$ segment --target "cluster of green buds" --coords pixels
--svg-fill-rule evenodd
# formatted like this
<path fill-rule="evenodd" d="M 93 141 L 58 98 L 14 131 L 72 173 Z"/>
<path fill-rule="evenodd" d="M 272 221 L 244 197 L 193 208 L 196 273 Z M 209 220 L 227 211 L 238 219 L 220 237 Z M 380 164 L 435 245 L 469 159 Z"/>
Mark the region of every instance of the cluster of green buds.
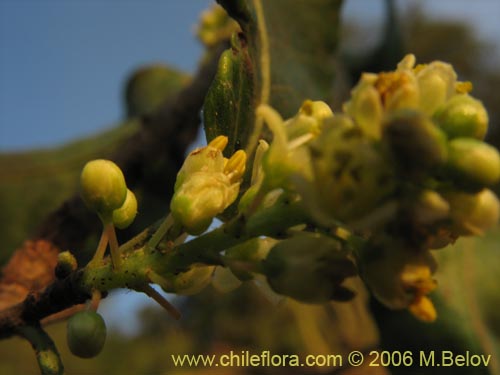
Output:
<path fill-rule="evenodd" d="M 275 203 L 279 195 L 285 193 L 301 202 L 306 216 L 317 226 L 333 233 L 340 227 L 347 230 L 346 238 L 361 236 L 365 244 L 354 251 L 360 273 L 379 300 L 391 308 L 406 308 L 423 321 L 433 321 L 437 313 L 427 295 L 437 286 L 432 276 L 436 268 L 429 250 L 445 247 L 461 236 L 480 235 L 498 223 L 500 212 L 500 203 L 490 188 L 500 180 L 500 155 L 496 149 L 483 141 L 488 127 L 488 115 L 481 102 L 470 95 L 473 86 L 468 82 L 459 82 L 451 65 L 439 61 L 415 66 L 415 57 L 407 54 L 395 71 L 376 74 L 365 73 L 352 91 L 352 97 L 343 107 L 343 113 L 334 114 L 325 103 L 306 101 L 293 119 L 285 120 L 273 109 L 264 105 L 257 109 L 256 115 L 262 117 L 274 136 L 270 144 L 261 140 L 255 155 L 251 185 L 240 201 L 239 211 L 252 213 L 256 202 L 265 208 Z M 326 240 L 300 235 L 280 242 L 264 262 L 263 272 L 275 291 L 303 301 L 323 300 L 326 295 L 339 299 L 340 281 L 352 274 L 335 271 L 339 259 L 349 264 L 341 249 L 325 251 L 319 258 L 335 260 L 330 274 L 314 262 L 314 253 L 304 249 L 327 249 L 317 241 Z M 311 282 L 297 285 L 291 275 L 299 273 Z M 291 271 L 299 260 L 313 267 L 306 272 L 307 267 Z M 302 284 L 314 285 L 320 294 L 316 295 Z M 291 251 L 299 241 L 304 252 Z M 338 281 L 326 283 L 326 279 Z"/>
<path fill-rule="evenodd" d="M 135 219 L 137 212 L 137 201 L 134 193 L 127 188 L 124 176 L 120 168 L 113 162 L 109 160 L 99 159 L 88 162 L 81 172 L 80 180 L 81 195 L 87 207 L 97 213 L 103 225 L 103 233 L 98 248 L 92 262 L 101 262 L 108 242 L 110 243 L 111 257 L 115 268 L 119 268 L 120 260 L 120 256 L 115 231 L 115 226 L 121 229 L 128 227 Z"/>
<path fill-rule="evenodd" d="M 246 153 L 242 150 L 236 151 L 229 159 L 224 157 L 222 152 L 228 143 L 228 137 L 219 135 L 206 146 L 192 151 L 188 156 L 178 174 L 174 188 L 174 193 L 170 207 L 173 218 L 190 234 L 200 234 L 208 228 L 215 216 L 221 213 L 237 199 L 246 164 Z"/>

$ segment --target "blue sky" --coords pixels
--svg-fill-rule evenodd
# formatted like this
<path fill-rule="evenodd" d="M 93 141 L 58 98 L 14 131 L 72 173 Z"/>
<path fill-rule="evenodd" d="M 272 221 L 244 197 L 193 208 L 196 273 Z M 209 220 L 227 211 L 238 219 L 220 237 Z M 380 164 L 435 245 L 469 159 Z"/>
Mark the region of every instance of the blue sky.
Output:
<path fill-rule="evenodd" d="M 194 72 L 202 49 L 194 37 L 193 29 L 201 11 L 211 4 L 212 0 L 59 0 L 0 0 L 0 152 L 57 145 L 82 136 L 94 133 L 120 120 L 123 114 L 122 99 L 122 87 L 128 74 L 141 65 L 154 62 L 167 62 L 188 72 Z M 500 0 L 419 0 L 437 18 L 455 18 L 471 23 L 484 38 L 494 42 L 500 47 L 500 24 L 497 20 L 500 10 Z M 148 298 L 137 293 L 128 293 L 105 300 L 102 313 L 108 318 L 120 313 L 121 319 L 106 319 L 111 322 L 120 321 L 122 330 L 134 329 L 134 310 L 148 302 Z M 344 13 L 346 17 L 367 22 L 374 22 L 383 16 L 382 0 L 345 0 Z M 398 8 L 405 9 L 412 0 L 398 0 Z"/>
<path fill-rule="evenodd" d="M 0 151 L 19 150 L 35 147 L 47 147 L 60 144 L 74 138 L 94 133 L 122 118 L 122 86 L 127 75 L 140 65 L 153 62 L 167 62 L 186 71 L 194 72 L 202 48 L 194 37 L 193 28 L 201 11 L 211 4 L 212 0 L 65 0 L 0 0 Z M 456 18 L 469 22 L 477 28 L 481 36 L 500 44 L 500 24 L 497 20 L 500 10 L 500 0 L 419 0 L 435 17 Z M 382 0 L 345 0 L 344 12 L 347 17 L 373 23 L 383 15 Z M 405 9 L 413 0 L 398 0 L 398 8 Z"/>

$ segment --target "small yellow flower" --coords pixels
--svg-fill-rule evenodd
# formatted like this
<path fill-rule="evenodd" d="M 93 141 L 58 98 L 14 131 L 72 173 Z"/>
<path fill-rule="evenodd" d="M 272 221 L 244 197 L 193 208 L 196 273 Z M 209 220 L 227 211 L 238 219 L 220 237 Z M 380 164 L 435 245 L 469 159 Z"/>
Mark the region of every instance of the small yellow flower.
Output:
<path fill-rule="evenodd" d="M 178 174 L 170 207 L 173 217 L 181 223 L 189 234 L 199 234 L 206 230 L 216 215 L 223 212 L 237 198 L 242 177 L 244 173 L 246 164 L 246 153 L 240 149 L 229 159 L 224 158 L 222 153 L 228 142 L 228 138 L 224 136 L 218 136 L 205 147 L 200 148 L 190 153 Z"/>

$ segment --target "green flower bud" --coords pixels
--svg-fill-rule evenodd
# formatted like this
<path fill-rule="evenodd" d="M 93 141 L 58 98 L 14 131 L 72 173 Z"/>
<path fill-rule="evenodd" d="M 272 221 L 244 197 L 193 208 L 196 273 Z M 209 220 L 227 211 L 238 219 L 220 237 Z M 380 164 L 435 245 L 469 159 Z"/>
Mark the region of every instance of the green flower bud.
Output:
<path fill-rule="evenodd" d="M 364 74 L 356 87 L 351 91 L 352 97 L 349 103 L 344 104 L 344 111 L 355 120 L 356 124 L 360 126 L 364 133 L 375 139 L 380 139 L 382 130 L 381 126 L 383 114 L 383 107 L 379 93 L 373 85 L 376 78 L 376 76 L 371 74 Z"/>
<path fill-rule="evenodd" d="M 300 108 L 299 113 L 308 116 L 312 117 L 319 122 L 323 121 L 325 119 L 333 116 L 333 113 L 330 107 L 325 102 L 321 101 L 317 101 L 305 100 Z"/>
<path fill-rule="evenodd" d="M 455 87 L 457 76 L 452 66 L 449 64 L 438 61 L 436 61 L 426 65 L 420 66 L 416 68 L 416 76 L 420 93 L 420 108 L 428 115 L 432 115 L 440 105 L 444 104 L 455 92 Z"/>
<path fill-rule="evenodd" d="M 384 131 L 384 139 L 387 140 L 396 160 L 399 162 L 403 170 L 410 172 L 417 170 L 423 170 L 441 165 L 446 161 L 447 153 L 447 142 L 445 134 L 428 118 L 420 112 L 409 110 L 402 110 L 396 112 L 391 116 L 387 120 Z"/>
<path fill-rule="evenodd" d="M 450 205 L 450 215 L 452 220 L 453 230 L 457 235 L 469 236 L 472 235 L 482 235 L 489 229 L 493 228 L 498 223 L 500 214 L 500 202 L 494 193 L 488 189 L 484 189 L 476 194 L 470 194 L 457 192 L 449 193 L 445 196 Z"/>
<path fill-rule="evenodd" d="M 183 183 L 185 178 L 190 175 L 197 172 L 222 172 L 224 169 L 224 158 L 222 153 L 228 142 L 228 138 L 224 136 L 218 136 L 206 146 L 192 151 L 185 160 L 183 165 L 178 173 L 174 189 L 177 190 Z"/>
<path fill-rule="evenodd" d="M 72 316 L 68 321 L 67 328 L 67 341 L 70 351 L 76 356 L 83 358 L 91 358 L 97 356 L 101 351 L 104 345 L 106 337 L 106 328 L 104 320 L 98 313 L 91 311 L 81 311 Z"/>
<path fill-rule="evenodd" d="M 183 225 L 187 232 L 191 234 L 200 234 L 206 230 L 215 216 L 221 213 L 234 202 L 238 195 L 240 183 L 245 170 L 246 160 L 246 155 L 243 150 L 239 150 L 229 159 L 225 159 L 222 153 L 228 142 L 228 137 L 220 136 L 214 139 L 205 147 L 193 151 L 187 158 L 178 174 L 174 189 L 174 195 L 171 202 L 170 207 L 174 219 Z"/>
<path fill-rule="evenodd" d="M 62 279 L 66 277 L 78 268 L 76 259 L 70 251 L 62 251 L 58 255 L 57 263 L 55 269 L 55 274 L 58 279 Z"/>
<path fill-rule="evenodd" d="M 134 193 L 127 188 L 127 193 L 125 201 L 121 207 L 113 211 L 112 219 L 115 226 L 120 229 L 124 229 L 128 227 L 134 220 L 136 216 L 137 212 L 137 201 Z"/>
<path fill-rule="evenodd" d="M 191 175 L 184 182 L 175 192 L 170 205 L 172 215 L 176 220 L 182 224 L 188 233 L 196 235 L 200 234 L 206 230 L 216 215 L 220 213 L 232 203 L 237 197 L 239 189 L 239 183 L 232 184 L 228 176 L 223 173 L 213 173 L 199 172 Z"/>
<path fill-rule="evenodd" d="M 479 140 L 468 138 L 457 138 L 449 141 L 448 154 L 448 161 L 446 165 L 446 171 L 456 184 L 465 188 L 478 188 L 495 185 L 500 179 L 500 156 L 497 150 L 493 147 Z"/>
<path fill-rule="evenodd" d="M 107 220 L 114 210 L 120 207 L 125 201 L 127 189 L 124 176 L 121 170 L 116 164 L 111 161 L 102 159 L 99 159 L 88 162 L 83 168 L 80 179 L 81 194 L 84 201 L 88 207 L 96 212 L 103 218 Z"/>
<path fill-rule="evenodd" d="M 430 190 L 424 190 L 417 198 L 416 202 L 414 204 L 414 209 L 413 209 L 416 221 L 421 224 L 431 224 L 439 220 L 441 220 L 447 217 L 449 213 L 449 205 L 447 201 L 438 193 L 434 191 Z"/>
<path fill-rule="evenodd" d="M 194 265 L 187 271 L 176 275 L 171 280 L 170 288 L 165 289 L 166 292 L 179 294 L 180 295 L 193 295 L 202 291 L 206 286 L 210 284 L 215 267 L 216 266 Z"/>
<path fill-rule="evenodd" d="M 303 103 L 297 115 L 285 122 L 286 131 L 288 139 L 291 140 L 309 134 L 316 136 L 320 133 L 323 121 L 327 118 L 333 117 L 333 113 L 329 106 L 324 101 L 317 101 L 306 100 Z"/>
<path fill-rule="evenodd" d="M 433 118 L 446 133 L 450 138 L 465 137 L 469 137 L 483 140 L 486 134 L 488 127 L 488 114 L 481 101 L 480 101 L 466 94 L 454 96 L 444 105 L 439 108 L 434 115 Z"/>
<path fill-rule="evenodd" d="M 319 303 L 331 300 L 348 300 L 352 298 L 353 293 L 341 285 L 345 278 L 356 275 L 356 269 L 352 261 L 347 258 L 346 253 L 342 250 L 339 242 L 326 237 L 314 234 L 303 234 L 280 242 L 271 249 L 267 257 L 263 262 L 263 270 L 272 289 L 276 292 L 307 303 Z"/>

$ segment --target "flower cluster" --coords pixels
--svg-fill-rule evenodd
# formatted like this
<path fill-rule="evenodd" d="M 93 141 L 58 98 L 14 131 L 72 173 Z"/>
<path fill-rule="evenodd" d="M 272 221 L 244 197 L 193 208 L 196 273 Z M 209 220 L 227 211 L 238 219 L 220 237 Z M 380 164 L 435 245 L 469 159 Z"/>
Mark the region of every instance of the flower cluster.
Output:
<path fill-rule="evenodd" d="M 407 55 L 394 71 L 377 74 L 364 74 L 352 92 L 352 97 L 343 107 L 343 113 L 334 115 L 325 103 L 306 101 L 295 117 L 285 121 L 271 108 L 264 106 L 258 108 L 257 115 L 263 117 L 274 135 L 272 142 L 261 155 L 257 152 L 259 168 L 254 184 L 247 193 L 255 189 L 270 195 L 273 189 L 295 193 L 303 204 L 304 210 L 317 226 L 329 228 L 341 227 L 364 238 L 365 244 L 355 251 L 358 268 L 367 285 L 382 302 L 392 308 L 406 308 L 425 322 L 435 320 L 436 313 L 428 294 L 437 286 L 432 276 L 436 268 L 430 249 L 441 248 L 455 241 L 459 236 L 480 235 L 498 222 L 500 209 L 498 198 L 489 188 L 500 180 L 500 157 L 497 150 L 483 141 L 488 128 L 488 115 L 481 102 L 469 95 L 473 85 L 467 82 L 459 82 L 451 65 L 439 61 L 415 66 L 415 56 Z M 278 293 L 298 295 L 273 280 L 275 273 L 267 272 L 270 283 Z M 282 258 L 297 256 L 290 250 L 278 252 Z M 309 252 L 302 259 L 306 265 L 305 257 L 314 258 L 313 252 Z M 302 247 L 318 248 L 313 242 Z M 281 280 L 294 280 L 290 273 Z"/>
<path fill-rule="evenodd" d="M 451 65 L 439 61 L 415 66 L 415 57 L 409 54 L 399 64 L 395 71 L 363 75 L 341 113 L 334 114 L 326 102 L 306 100 L 295 116 L 286 121 L 269 105 L 259 105 L 255 115 L 264 121 L 273 135 L 271 142 L 260 140 L 254 155 L 250 186 L 242 193 L 237 206 L 238 216 L 243 226 L 238 229 L 242 243 L 227 249 L 222 257 L 227 269 L 215 271 L 214 283 L 222 285 L 217 279 L 231 280 L 231 286 L 264 274 L 269 287 L 276 293 L 309 303 L 349 299 L 354 294 L 342 284 L 346 278 L 359 274 L 376 297 L 389 308 L 406 309 L 423 321 L 433 321 L 437 315 L 429 295 L 437 286 L 433 276 L 437 266 L 430 250 L 444 247 L 462 236 L 481 235 L 499 221 L 500 203 L 490 187 L 500 181 L 500 155 L 496 149 L 483 141 L 488 127 L 488 116 L 481 102 L 469 95 L 473 85 L 459 81 Z M 174 218 L 189 234 L 201 234 L 217 216 L 238 199 L 247 155 L 240 150 L 227 160 L 222 154 L 228 139 L 220 135 L 206 146 L 191 152 L 178 174 L 171 209 Z M 288 215 L 290 205 L 299 208 L 300 225 L 285 229 L 275 221 L 280 232 L 264 231 L 273 240 L 262 245 L 266 239 L 249 236 L 244 226 L 260 215 Z M 202 284 L 206 285 L 213 269 L 206 268 Z"/>

